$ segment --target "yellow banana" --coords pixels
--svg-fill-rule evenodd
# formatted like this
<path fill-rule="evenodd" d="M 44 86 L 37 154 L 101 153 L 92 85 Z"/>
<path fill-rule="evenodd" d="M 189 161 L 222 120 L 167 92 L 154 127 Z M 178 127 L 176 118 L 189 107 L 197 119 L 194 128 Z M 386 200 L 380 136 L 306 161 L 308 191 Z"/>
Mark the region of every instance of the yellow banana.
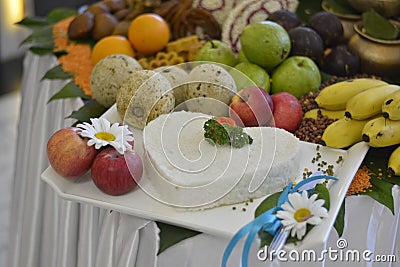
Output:
<path fill-rule="evenodd" d="M 383 103 L 382 106 L 382 113 L 384 117 L 393 120 L 400 120 L 400 90 L 399 90 L 392 93 L 385 98 Z"/>
<path fill-rule="evenodd" d="M 321 138 L 321 139 L 326 146 L 334 148 L 345 148 L 350 146 L 361 141 L 362 141 L 362 131 L 365 125 L 369 120 L 354 120 L 345 118 L 341 118 L 328 126 L 325 130 Z"/>
<path fill-rule="evenodd" d="M 387 83 L 381 80 L 369 78 L 359 78 L 350 80 L 342 81 L 328 86 L 323 89 L 316 98 L 315 100 L 320 108 L 331 110 L 338 110 L 345 109 L 347 101 L 352 97 L 361 92 L 367 89 L 387 84 Z"/>
<path fill-rule="evenodd" d="M 400 146 L 399 146 L 391 153 L 388 162 L 388 171 L 390 174 L 400 176 Z"/>
<path fill-rule="evenodd" d="M 346 109 L 345 116 L 352 119 L 363 120 L 371 117 L 378 114 L 382 113 L 382 104 L 385 98 L 390 94 L 396 91 L 400 90 L 400 86 L 392 84 L 384 85 L 368 89 L 364 91 L 359 93 L 348 100 L 346 105 Z"/>
<path fill-rule="evenodd" d="M 335 120 L 340 119 L 344 117 L 345 110 L 328 110 L 320 108 L 316 108 L 308 111 L 304 114 L 304 118 L 310 118 L 317 119 L 318 115 L 318 111 L 322 112 L 321 113 L 321 115 L 326 116 L 331 119 Z"/>
<path fill-rule="evenodd" d="M 379 118 L 372 119 L 366 123 L 362 131 L 362 139 L 366 142 L 372 147 L 384 147 L 393 145 L 400 144 L 400 121 L 396 121 L 384 118 L 385 117 L 377 117 Z"/>

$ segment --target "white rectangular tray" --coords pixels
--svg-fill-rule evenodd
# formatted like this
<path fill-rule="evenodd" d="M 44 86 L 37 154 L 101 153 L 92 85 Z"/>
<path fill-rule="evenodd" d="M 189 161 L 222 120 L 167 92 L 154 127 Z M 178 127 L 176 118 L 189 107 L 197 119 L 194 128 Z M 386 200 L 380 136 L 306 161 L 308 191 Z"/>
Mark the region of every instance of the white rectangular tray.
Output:
<path fill-rule="evenodd" d="M 113 210 L 143 218 L 167 223 L 210 234 L 230 238 L 243 226 L 254 219 L 254 210 L 265 197 L 246 203 L 226 206 L 200 211 L 184 211 L 159 202 L 148 195 L 139 188 L 125 195 L 119 196 L 112 196 L 102 193 L 91 180 L 89 173 L 74 180 L 65 179 L 56 173 L 50 165 L 42 174 L 42 179 L 47 183 L 63 198 L 83 203 L 87 203 L 99 207 Z M 352 179 L 370 147 L 366 143 L 361 142 L 346 150 L 335 149 L 319 146 L 319 151 L 321 158 L 318 162 L 312 163 L 312 159 L 317 155 L 317 145 L 301 141 L 301 155 L 298 159 L 301 165 L 311 171 L 317 171 L 317 164 L 323 160 L 330 164 L 334 165 L 334 176 L 340 179 L 329 187 L 331 200 L 329 213 L 329 217 L 311 231 L 305 238 L 303 243 L 311 245 L 323 244 L 327 239 L 341 205 Z M 114 104 L 103 116 L 112 122 L 121 121 Z M 142 132 L 134 129 L 135 148 L 139 154 L 143 155 L 142 146 L 136 144 L 141 141 Z M 337 163 L 339 156 L 344 157 L 341 162 Z M 299 180 L 303 178 L 303 173 L 299 173 Z"/>

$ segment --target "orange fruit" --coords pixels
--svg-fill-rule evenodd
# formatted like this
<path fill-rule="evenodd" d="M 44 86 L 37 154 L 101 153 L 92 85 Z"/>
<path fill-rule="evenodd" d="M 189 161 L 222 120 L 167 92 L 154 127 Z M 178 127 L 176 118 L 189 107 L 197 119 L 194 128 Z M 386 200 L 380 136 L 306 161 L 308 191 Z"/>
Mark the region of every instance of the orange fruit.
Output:
<path fill-rule="evenodd" d="M 128 38 L 135 50 L 143 55 L 148 56 L 160 51 L 166 46 L 170 38 L 170 30 L 167 22 L 160 16 L 156 14 L 152 13 L 145 13 L 140 15 L 133 19 L 129 27 L 128 32 Z"/>
<path fill-rule="evenodd" d="M 98 41 L 94 46 L 92 50 L 91 59 L 94 66 L 102 59 L 110 55 L 115 54 L 122 54 L 134 57 L 135 53 L 130 42 L 126 37 L 119 35 L 113 35 L 102 38 Z"/>

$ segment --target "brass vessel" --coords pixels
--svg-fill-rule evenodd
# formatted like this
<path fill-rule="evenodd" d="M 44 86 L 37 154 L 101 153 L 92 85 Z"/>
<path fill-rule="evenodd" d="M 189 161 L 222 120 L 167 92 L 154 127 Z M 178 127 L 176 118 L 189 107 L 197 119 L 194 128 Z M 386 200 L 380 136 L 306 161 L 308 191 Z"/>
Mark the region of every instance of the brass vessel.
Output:
<path fill-rule="evenodd" d="M 367 35 L 362 30 L 362 22 L 361 22 L 354 25 L 355 34 L 351 38 L 348 44 L 350 50 L 355 53 L 360 57 L 360 62 L 361 72 L 384 77 L 400 77 L 400 40 L 393 40 L 393 41 L 377 39 Z"/>
<path fill-rule="evenodd" d="M 400 15 L 400 0 L 348 0 L 349 4 L 355 9 L 362 13 L 370 10 L 373 9 L 377 12 L 383 16 L 388 18 L 390 17 L 394 17 L 398 15 Z"/>

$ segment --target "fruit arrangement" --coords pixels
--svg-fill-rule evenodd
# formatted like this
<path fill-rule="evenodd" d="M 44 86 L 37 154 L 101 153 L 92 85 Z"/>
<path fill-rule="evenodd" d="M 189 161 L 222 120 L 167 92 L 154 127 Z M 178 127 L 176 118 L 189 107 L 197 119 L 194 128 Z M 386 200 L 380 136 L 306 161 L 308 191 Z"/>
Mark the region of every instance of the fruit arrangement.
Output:
<path fill-rule="evenodd" d="M 67 31 L 69 41 L 90 41 L 94 42 L 90 57 L 93 67 L 90 77 L 90 89 L 93 99 L 106 109 L 116 104 L 119 115 L 133 126 L 141 130 L 154 118 L 179 108 L 230 118 L 238 125 L 247 127 L 260 126 L 271 126 L 285 129 L 304 141 L 319 143 L 336 148 L 346 148 L 363 140 L 373 147 L 395 146 L 400 143 L 396 132 L 400 119 L 400 98 L 399 86 L 385 82 L 377 77 L 357 77 L 360 62 L 357 56 L 350 52 L 343 38 L 343 28 L 338 18 L 327 12 L 318 12 L 312 15 L 307 22 L 302 22 L 296 14 L 297 1 L 255 1 L 226 3 L 217 11 L 211 8 L 210 1 L 169 0 L 152 2 L 148 7 L 141 1 L 103 0 L 89 6 L 72 20 Z M 342 81 L 325 87 L 322 80 L 322 72 L 343 77 Z M 395 159 L 390 159 L 389 168 L 393 174 L 399 175 L 400 168 Z M 91 169 L 95 166 L 105 166 L 92 159 L 77 176 Z M 260 17 L 252 17 L 250 11 L 260 11 Z M 111 155 L 111 148 L 103 153 Z M 393 158 L 400 154 L 396 149 Z M 66 178 L 71 174 L 61 172 Z"/>
<path fill-rule="evenodd" d="M 338 18 L 327 12 L 318 12 L 312 15 L 307 23 L 302 23 L 296 13 L 288 9 L 279 9 L 271 13 L 269 17 L 259 22 L 242 25 L 242 30 L 238 35 L 240 44 L 238 54 L 230 44 L 220 40 L 220 36 L 207 35 L 208 26 L 212 25 L 219 32 L 228 18 L 214 17 L 211 11 L 206 15 L 199 11 L 200 7 L 191 1 L 174 1 L 170 0 L 153 7 L 154 13 L 136 12 L 136 16 L 131 20 L 127 35 L 134 51 L 140 55 L 138 61 L 146 69 L 155 69 L 187 61 L 187 59 L 177 59 L 178 53 L 169 58 L 174 58 L 175 62 L 170 63 L 165 60 L 169 55 L 164 52 L 169 44 L 187 38 L 192 34 L 197 33 L 193 29 L 201 27 L 200 23 L 195 23 L 189 19 L 191 12 L 201 14 L 208 19 L 203 24 L 202 34 L 214 38 L 203 43 L 195 53 L 194 60 L 201 61 L 210 61 L 228 65 L 249 77 L 243 84 L 236 76 L 234 71 L 230 73 L 236 82 L 238 95 L 228 102 L 224 100 L 225 104 L 235 107 L 239 98 L 243 99 L 243 95 L 252 95 L 244 92 L 252 90 L 254 86 L 264 89 L 267 95 L 266 99 L 279 98 L 271 96 L 282 92 L 289 99 L 295 98 L 299 99 L 309 92 L 315 92 L 320 88 L 321 80 L 319 69 L 325 70 L 334 69 L 330 64 L 342 62 L 345 72 L 329 71 L 334 74 L 338 73 L 342 76 L 357 73 L 359 61 L 356 56 L 350 53 L 343 42 L 343 28 Z M 161 41 L 154 41 L 158 46 L 153 49 L 149 48 L 144 44 L 152 44 L 152 40 L 145 41 L 142 46 L 150 50 L 146 51 L 139 49 L 134 40 L 140 28 L 132 26 L 143 16 L 154 19 L 158 14 L 161 18 L 156 18 L 157 24 L 148 19 L 146 23 L 157 28 L 154 24 L 168 25 L 170 31 L 166 34 L 159 34 L 168 38 Z M 279 119 L 278 114 L 285 114 L 274 110 L 291 109 L 292 106 L 285 104 L 280 108 L 281 103 L 294 103 L 288 100 L 279 102 L 275 105 L 268 105 L 269 113 L 274 115 L 274 124 L 293 132 L 299 129 L 304 111 L 300 110 L 298 100 L 294 109 L 296 116 L 292 116 L 290 120 Z M 335 120 L 340 117 L 340 111 L 319 105 L 321 110 L 307 111 L 304 118 L 315 119 L 319 112 L 324 116 Z M 251 122 L 245 119 L 242 124 L 251 126 L 270 125 L 265 119 L 258 122 Z M 155 63 L 152 68 L 148 59 L 154 56 L 160 62 L 164 62 L 161 67 Z M 173 105 L 176 106 L 184 101 L 196 97 L 187 95 Z M 338 60 L 335 55 L 338 50 L 340 55 L 345 57 L 345 61 Z M 282 121 L 290 121 L 289 125 L 282 126 Z M 172 106 L 163 111 L 170 113 Z M 238 111 L 238 117 L 242 116 L 243 111 Z M 209 97 L 209 92 L 201 95 Z M 354 119 L 363 120 L 355 115 Z M 247 99 L 243 103 L 249 106 Z M 348 64 L 352 59 L 355 64 Z M 318 99 L 323 99 L 324 92 Z M 160 33 L 166 31 L 158 29 Z M 111 95 L 115 95 L 115 88 Z M 357 106 L 355 103 L 348 106 Z M 122 80 L 117 85 L 121 86 Z M 186 28 L 190 24 L 192 28 Z M 348 117 L 351 111 L 347 111 Z"/>

